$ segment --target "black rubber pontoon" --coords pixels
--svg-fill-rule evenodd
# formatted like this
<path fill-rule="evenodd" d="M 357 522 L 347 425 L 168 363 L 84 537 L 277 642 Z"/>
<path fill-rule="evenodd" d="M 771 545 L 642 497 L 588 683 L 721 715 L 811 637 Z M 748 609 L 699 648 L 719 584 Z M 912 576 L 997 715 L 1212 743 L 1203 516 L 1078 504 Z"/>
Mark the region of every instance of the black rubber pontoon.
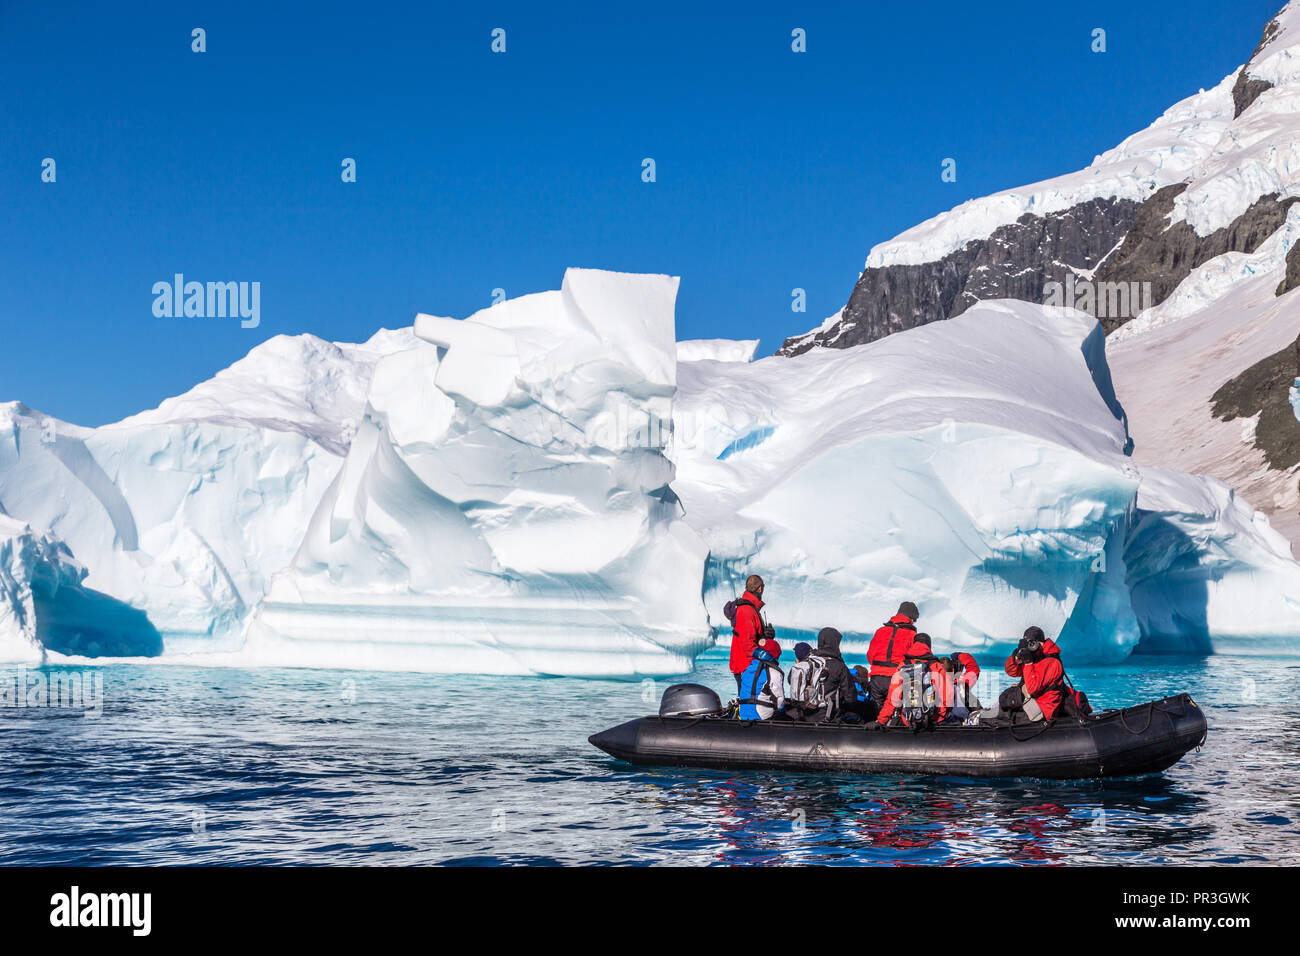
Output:
<path fill-rule="evenodd" d="M 1086 719 L 1062 718 L 1046 723 L 1005 726 L 942 726 L 916 733 L 907 728 L 877 729 L 860 724 L 812 723 L 728 719 L 720 716 L 675 716 L 641 717 L 589 737 L 590 743 L 617 758 L 635 764 L 703 767 L 725 769 L 770 769 L 839 774 L 877 774 L 896 773 L 980 777 L 1031 777 L 1051 779 L 1082 779 L 1162 772 L 1206 739 L 1207 727 L 1203 712 L 1188 694 L 1181 694 L 1137 706 L 1098 714 Z"/>

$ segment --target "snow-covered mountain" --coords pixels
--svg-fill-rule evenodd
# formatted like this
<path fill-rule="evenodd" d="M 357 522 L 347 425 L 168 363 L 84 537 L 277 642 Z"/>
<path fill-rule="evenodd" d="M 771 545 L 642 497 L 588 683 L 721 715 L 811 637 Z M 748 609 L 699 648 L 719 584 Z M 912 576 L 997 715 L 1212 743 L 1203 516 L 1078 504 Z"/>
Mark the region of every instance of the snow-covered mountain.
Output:
<path fill-rule="evenodd" d="M 1108 348 L 1118 396 L 1129 414 L 1136 463 L 1207 474 L 1223 481 L 1267 513 L 1293 543 L 1300 540 L 1300 425 L 1288 402 L 1288 388 L 1300 371 L 1296 347 L 1300 332 L 1300 213 L 1300 2 L 1292 1 L 1266 26 L 1260 45 L 1242 67 L 1216 85 L 1173 106 L 1153 124 L 1072 174 L 964 203 L 872 249 L 847 305 L 818 328 L 787 340 L 780 353 L 791 357 L 817 347 L 846 348 L 963 313 L 983 300 L 1005 298 L 1078 306 L 1097 316 L 1111 336 Z"/>

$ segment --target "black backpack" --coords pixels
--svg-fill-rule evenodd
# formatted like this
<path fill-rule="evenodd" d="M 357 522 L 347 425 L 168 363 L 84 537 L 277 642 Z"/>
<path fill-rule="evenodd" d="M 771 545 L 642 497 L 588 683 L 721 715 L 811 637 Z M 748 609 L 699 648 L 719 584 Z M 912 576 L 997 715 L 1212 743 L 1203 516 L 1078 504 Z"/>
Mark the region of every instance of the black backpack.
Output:
<path fill-rule="evenodd" d="M 1061 711 L 1065 716 L 1081 719 L 1089 717 L 1094 712 L 1085 693 L 1077 690 L 1063 668 L 1062 675 L 1063 693 Z M 1057 654 L 1047 655 L 1055 658 L 1059 661 L 1061 657 Z"/>
<path fill-rule="evenodd" d="M 729 601 L 724 605 L 723 611 L 725 616 L 734 628 L 737 611 L 740 606 L 747 606 L 754 609 L 757 614 L 758 610 L 753 603 L 742 598 Z"/>

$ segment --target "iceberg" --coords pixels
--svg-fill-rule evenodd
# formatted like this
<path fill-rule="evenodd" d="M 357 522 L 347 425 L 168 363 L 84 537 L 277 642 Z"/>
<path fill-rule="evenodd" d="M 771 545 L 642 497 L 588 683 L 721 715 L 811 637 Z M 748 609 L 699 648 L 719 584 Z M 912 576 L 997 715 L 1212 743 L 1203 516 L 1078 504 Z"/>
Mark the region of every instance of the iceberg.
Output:
<path fill-rule="evenodd" d="M 312 336 L 274 337 L 209 381 L 151 411 L 94 430 L 65 423 L 15 402 L 0 406 L 0 508 L 62 541 L 87 571 L 85 587 L 146 613 L 151 626 L 113 645 L 129 653 L 145 653 L 163 634 L 168 652 L 238 648 L 249 612 L 264 595 L 272 574 L 290 562 L 312 513 L 337 473 L 363 410 L 370 375 L 379 356 L 414 343 L 410 329 L 395 333 L 383 331 L 362 345 L 332 345 Z M 75 629 L 67 649 L 77 650 Z"/>
<path fill-rule="evenodd" d="M 702 339 L 678 341 L 676 348 L 678 362 L 689 362 L 710 360 L 724 362 L 753 362 L 760 340 Z"/>
<path fill-rule="evenodd" d="M 366 410 L 340 472 L 319 503 L 293 562 L 277 575 L 252 620 L 245 654 L 260 663 L 517 674 L 616 675 L 681 673 L 712 640 L 700 594 L 707 548 L 685 521 L 672 487 L 674 464 L 663 454 L 676 388 L 677 363 L 673 313 L 677 279 L 569 269 L 560 290 L 503 302 L 463 320 L 420 315 L 413 326 L 419 345 L 379 360 L 371 382 Z"/>
<path fill-rule="evenodd" d="M 798 356 L 767 358 L 751 364 L 681 363 L 670 456 L 678 463 L 677 489 L 690 522 L 710 546 L 705 604 L 716 613 L 750 570 L 764 574 L 771 616 L 781 632 L 806 638 L 830 624 L 860 643 L 905 600 L 917 601 L 936 646 L 980 649 L 1013 641 L 1029 624 L 1038 624 L 1097 658 L 1126 656 L 1141 636 L 1124 584 L 1124 534 L 1140 477 L 1126 462 L 1127 431 L 1109 385 L 1097 323 L 1083 314 L 1009 301 L 978 305 L 961 318 L 896 334 L 870 345 L 844 350 L 817 348 Z"/>
<path fill-rule="evenodd" d="M 868 345 L 753 361 L 753 342 L 674 342 L 676 278 L 569 269 L 559 290 L 507 300 L 462 320 L 419 314 L 413 325 L 352 346 L 304 336 L 271 338 L 223 373 L 151 411 L 99 429 L 78 428 L 12 402 L 0 414 L 0 554 L 0 658 L 152 658 L 193 663 L 625 677 L 682 673 L 724 630 L 719 611 L 751 571 L 766 577 L 771 618 L 786 639 L 838 626 L 852 652 L 903 599 L 916 601 L 937 649 L 1000 650 L 1032 623 L 1057 636 L 1073 660 L 1117 660 L 1135 651 L 1295 653 L 1300 568 L 1266 518 L 1214 480 L 1133 465 L 1126 413 L 1115 396 L 1100 326 L 1085 314 L 1014 301 L 982 302 L 959 318 L 899 333 Z"/>
<path fill-rule="evenodd" d="M 1267 655 L 1295 655 L 1300 647 L 1300 564 L 1293 559 L 1290 544 L 1267 520 L 1223 483 L 1205 476 L 1188 475 L 1162 468 L 1144 468 L 1135 514 L 1125 543 L 1131 599 L 1142 626 L 1141 651 L 1156 653 Z"/>
<path fill-rule="evenodd" d="M 79 585 L 86 572 L 72 557 L 65 544 L 47 533 L 35 531 L 28 525 L 0 512 L 0 663 L 39 663 L 43 657 L 43 648 L 38 628 L 37 601 L 56 592 L 59 588 Z"/>

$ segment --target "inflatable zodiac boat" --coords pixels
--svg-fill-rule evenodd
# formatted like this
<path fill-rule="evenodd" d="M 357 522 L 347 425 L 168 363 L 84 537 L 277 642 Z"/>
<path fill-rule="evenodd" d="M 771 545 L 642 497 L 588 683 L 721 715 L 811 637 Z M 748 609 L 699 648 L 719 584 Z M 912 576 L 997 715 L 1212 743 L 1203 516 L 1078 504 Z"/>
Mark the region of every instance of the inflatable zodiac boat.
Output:
<path fill-rule="evenodd" d="M 673 685 L 664 693 L 659 716 L 637 718 L 589 737 L 589 742 L 614 757 L 634 764 L 795 771 L 840 774 L 921 774 L 985 778 L 1018 777 L 1081 779 L 1147 774 L 1163 771 L 1204 742 L 1208 731 L 1204 713 L 1187 693 L 1083 718 L 1061 718 L 1045 723 L 1011 725 L 941 726 L 919 731 L 860 724 L 746 720 L 724 717 L 718 696 L 702 685 Z"/>

